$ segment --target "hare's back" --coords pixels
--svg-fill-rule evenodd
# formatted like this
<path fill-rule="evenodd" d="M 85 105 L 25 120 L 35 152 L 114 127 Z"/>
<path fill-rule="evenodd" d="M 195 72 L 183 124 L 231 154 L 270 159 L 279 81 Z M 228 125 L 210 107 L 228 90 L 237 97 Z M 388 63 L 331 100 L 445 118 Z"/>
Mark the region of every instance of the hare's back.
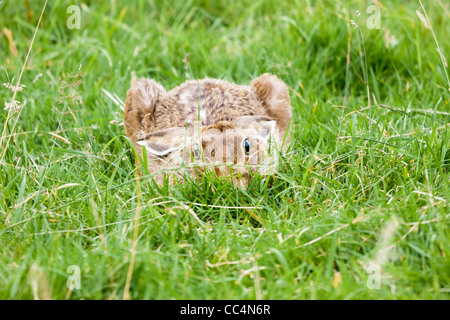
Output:
<path fill-rule="evenodd" d="M 201 80 L 190 80 L 168 92 L 185 112 L 187 122 L 195 122 L 198 118 L 204 126 L 221 121 L 229 121 L 241 116 L 258 114 L 260 107 L 260 103 L 251 90 L 249 86 L 233 84 L 222 80 L 205 78 Z"/>

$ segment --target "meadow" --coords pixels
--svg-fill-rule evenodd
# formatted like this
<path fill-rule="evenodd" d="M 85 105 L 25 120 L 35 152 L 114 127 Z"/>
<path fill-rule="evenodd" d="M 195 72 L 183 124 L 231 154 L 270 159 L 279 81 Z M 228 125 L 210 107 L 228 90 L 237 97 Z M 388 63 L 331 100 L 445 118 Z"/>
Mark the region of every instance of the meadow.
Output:
<path fill-rule="evenodd" d="M 450 299 L 449 171 L 450 167 L 450 86 L 448 62 L 450 55 L 450 5 L 447 0 L 396 1 L 221 1 L 199 0 L 175 1 L 49 1 L 33 38 L 45 1 L 20 1 L 0 0 L 0 131 L 0 299 Z M 292 108 L 292 141 L 273 179 L 256 178 L 246 190 L 210 177 L 201 182 L 158 187 L 148 175 L 138 175 L 134 150 L 123 129 L 123 103 L 133 75 L 157 79 L 167 90 L 189 79 L 212 77 L 246 85 L 265 71 L 276 75 L 289 86 Z"/>

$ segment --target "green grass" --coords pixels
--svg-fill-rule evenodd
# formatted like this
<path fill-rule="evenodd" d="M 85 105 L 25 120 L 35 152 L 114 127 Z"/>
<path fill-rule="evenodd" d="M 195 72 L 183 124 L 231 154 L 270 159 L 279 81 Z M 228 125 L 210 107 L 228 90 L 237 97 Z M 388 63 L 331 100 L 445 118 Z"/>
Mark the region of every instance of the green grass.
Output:
<path fill-rule="evenodd" d="M 5 134 L 12 139 L 1 144 L 0 207 L 0 299 L 122 299 L 133 250 L 133 230 L 139 196 L 136 191 L 134 155 L 122 127 L 109 121 L 122 119 L 121 105 L 133 75 L 157 79 L 168 89 L 191 79 L 208 76 L 246 84 L 265 71 L 278 75 L 290 88 L 293 116 L 292 143 L 271 186 L 258 178 L 246 191 L 208 178 L 201 186 L 194 183 L 159 188 L 145 175 L 140 180 L 142 199 L 133 272 L 130 284 L 130 298 L 139 299 L 449 299 L 450 287 L 449 171 L 450 167 L 449 84 L 432 34 L 418 18 L 419 1 L 383 1 L 380 30 L 366 28 L 367 8 L 361 1 L 258 1 L 234 2 L 196 1 L 158 2 L 150 1 L 85 1 L 81 8 L 81 28 L 71 30 L 66 27 L 68 1 L 49 1 L 21 82 L 26 86 L 15 98 L 25 104 L 14 128 L 15 115 L 7 122 Z M 17 83 L 44 1 L 30 1 L 33 16 L 30 21 L 24 1 L 5 1 L 0 7 L 0 29 L 10 29 L 19 55 L 14 56 L 4 32 L 0 37 L 0 83 Z M 450 7 L 446 1 L 423 1 L 443 54 L 450 59 Z M 69 290 L 66 285 L 69 265 L 81 267 L 81 289 Z M 10 89 L 1 86 L 0 130 L 4 128 L 8 112 L 2 109 L 14 96 Z M 370 289 L 370 266 L 380 265 L 380 289 Z M 80 81 L 78 86 L 62 88 L 65 82 Z M 352 19 L 361 27 L 354 30 L 348 20 Z M 370 92 L 370 108 L 367 96 L 367 79 Z M 189 65 L 182 62 L 189 53 Z M 235 207 L 258 207 L 249 210 Z"/>

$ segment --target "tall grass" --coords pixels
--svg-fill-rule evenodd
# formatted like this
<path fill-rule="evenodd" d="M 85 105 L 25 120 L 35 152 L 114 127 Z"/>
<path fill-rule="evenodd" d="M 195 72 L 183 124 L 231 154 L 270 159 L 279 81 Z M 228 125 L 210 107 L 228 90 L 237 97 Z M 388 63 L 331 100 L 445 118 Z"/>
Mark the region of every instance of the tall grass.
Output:
<path fill-rule="evenodd" d="M 30 13 L 24 6 L 7 0 L 0 8 L 2 31 L 0 44 L 1 62 L 2 104 L 18 100 L 23 104 L 20 115 L 11 116 L 11 111 L 0 111 L 2 134 L 0 189 L 0 297 L 4 299 L 349 299 L 448 299 L 450 288 L 449 180 L 450 154 L 449 97 L 446 61 L 450 47 L 448 39 L 450 8 L 446 2 L 392 1 L 381 6 L 381 29 L 367 29 L 367 4 L 359 1 L 299 1 L 280 3 L 275 1 L 221 2 L 198 1 L 174 2 L 137 0 L 132 4 L 117 1 L 80 3 L 81 29 L 66 28 L 68 1 L 54 1 L 47 4 L 29 56 L 27 55 L 44 3 L 30 2 Z M 274 73 L 289 85 L 293 110 L 291 146 L 281 160 L 275 179 L 256 178 L 246 191 L 211 176 L 202 182 L 160 187 L 152 183 L 149 175 L 136 176 L 135 153 L 121 126 L 123 101 L 133 74 L 156 79 L 169 89 L 189 79 L 209 76 L 245 84 L 264 72 Z M 81 289 L 68 289 L 69 266 L 80 267 Z M 421 10 L 432 29 L 423 24 L 416 12 Z M 379 271 L 379 289 L 370 285 Z M 21 91 L 12 92 L 10 86 L 25 85 Z M 359 28 L 354 31 L 349 20 L 357 21 Z"/>

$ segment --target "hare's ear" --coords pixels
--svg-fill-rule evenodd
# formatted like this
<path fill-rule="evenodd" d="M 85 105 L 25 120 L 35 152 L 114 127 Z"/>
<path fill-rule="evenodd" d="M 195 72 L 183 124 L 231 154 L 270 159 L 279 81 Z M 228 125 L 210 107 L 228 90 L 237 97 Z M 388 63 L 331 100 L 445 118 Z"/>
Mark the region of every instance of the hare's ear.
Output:
<path fill-rule="evenodd" d="M 127 92 L 124 110 L 124 122 L 126 135 L 136 144 L 137 138 L 137 134 L 139 130 L 153 128 L 155 124 L 154 114 L 156 106 L 161 98 L 163 98 L 166 92 L 164 88 L 158 83 L 150 79 L 141 79 L 133 78 L 131 87 Z"/>
<path fill-rule="evenodd" d="M 153 114 L 155 106 L 162 95 L 163 96 L 166 92 L 163 86 L 151 79 L 137 78 L 132 79 L 131 87 L 127 95 L 131 95 L 130 100 L 136 107 L 142 109 L 142 114 L 145 115 L 149 113 Z"/>
<path fill-rule="evenodd" d="M 145 135 L 139 136 L 139 140 L 137 142 L 138 145 L 145 146 L 147 153 L 157 157 L 162 157 L 166 156 L 175 151 L 181 150 L 184 146 L 186 144 L 190 143 L 191 137 L 191 132 L 185 128 L 181 127 L 176 127 L 150 133 Z"/>
<path fill-rule="evenodd" d="M 261 102 L 266 111 L 265 114 L 277 121 L 278 127 L 281 131 L 283 136 L 287 128 L 292 115 L 288 86 L 274 75 L 266 73 L 253 80 L 250 86 L 254 91 L 256 95 Z"/>

